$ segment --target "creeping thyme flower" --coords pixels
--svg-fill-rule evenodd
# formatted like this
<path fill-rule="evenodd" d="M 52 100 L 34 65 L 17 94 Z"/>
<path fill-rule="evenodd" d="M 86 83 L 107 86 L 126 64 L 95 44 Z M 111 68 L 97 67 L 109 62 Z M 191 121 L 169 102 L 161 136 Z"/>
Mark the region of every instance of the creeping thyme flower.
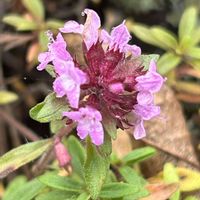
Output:
<path fill-rule="evenodd" d="M 101 24 L 99 16 L 93 10 L 85 9 L 82 15 L 87 15 L 85 24 L 80 24 L 75 21 L 69 21 L 65 23 L 64 27 L 59 29 L 63 33 L 72 33 L 79 34 L 82 39 L 82 47 L 85 59 L 85 64 L 80 64 L 75 55 L 71 55 L 67 49 L 67 45 L 60 32 L 54 41 L 52 34 L 48 33 L 50 43 L 48 47 L 48 51 L 39 55 L 39 59 L 40 63 L 37 70 L 44 70 L 48 63 L 52 63 L 57 76 L 53 84 L 53 88 L 58 98 L 65 96 L 70 106 L 71 110 L 62 115 L 77 123 L 77 130 L 78 136 L 82 139 L 89 135 L 93 143 L 100 146 L 104 140 L 104 128 L 107 124 L 102 124 L 102 119 L 109 116 L 118 128 L 125 128 L 134 127 L 133 135 L 136 139 L 140 139 L 146 135 L 143 124 L 144 120 L 148 120 L 160 114 L 160 108 L 154 105 L 154 93 L 159 91 L 163 83 L 163 79 L 156 71 L 156 63 L 152 60 L 147 71 L 144 67 L 141 55 L 141 50 L 138 46 L 128 44 L 131 36 L 126 27 L 124 21 L 119 25 L 113 28 L 110 34 L 105 30 L 100 28 Z"/>

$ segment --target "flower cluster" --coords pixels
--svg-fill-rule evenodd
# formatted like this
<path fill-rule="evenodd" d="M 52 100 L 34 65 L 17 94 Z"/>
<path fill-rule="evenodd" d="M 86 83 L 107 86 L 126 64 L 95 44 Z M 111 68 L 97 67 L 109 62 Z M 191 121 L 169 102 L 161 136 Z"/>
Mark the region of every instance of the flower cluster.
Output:
<path fill-rule="evenodd" d="M 153 94 L 159 91 L 163 83 L 163 79 L 156 71 L 156 64 L 152 59 L 148 70 L 144 70 L 142 59 L 140 58 L 141 50 L 138 46 L 128 44 L 131 37 L 125 25 L 125 22 L 113 28 L 110 34 L 105 30 L 100 28 L 101 24 L 99 16 L 93 10 L 85 9 L 82 15 L 87 15 L 86 21 L 84 25 L 80 24 L 75 21 L 69 21 L 59 30 L 63 33 L 72 33 L 79 34 L 82 38 L 82 45 L 86 65 L 81 65 L 67 50 L 67 45 L 60 32 L 54 41 L 52 34 L 48 34 L 50 41 L 47 52 L 41 53 L 39 56 L 40 63 L 37 70 L 43 70 L 50 62 L 53 64 L 56 75 L 55 80 L 53 84 L 53 88 L 58 98 L 65 96 L 70 106 L 71 110 L 62 114 L 77 123 L 77 131 L 79 138 L 84 139 L 88 134 L 91 138 L 93 143 L 100 146 L 104 140 L 104 132 L 102 120 L 106 115 L 113 119 L 111 120 L 116 122 L 116 126 L 122 128 L 133 126 L 134 130 L 133 134 L 136 139 L 144 137 L 146 133 L 143 124 L 143 120 L 148 120 L 160 113 L 160 108 L 154 105 L 153 99 Z"/>

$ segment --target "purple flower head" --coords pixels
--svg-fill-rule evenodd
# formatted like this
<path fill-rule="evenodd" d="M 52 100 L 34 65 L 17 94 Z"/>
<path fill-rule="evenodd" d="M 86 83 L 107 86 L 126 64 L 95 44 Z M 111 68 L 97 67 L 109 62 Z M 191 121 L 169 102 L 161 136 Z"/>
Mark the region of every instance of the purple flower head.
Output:
<path fill-rule="evenodd" d="M 97 110 L 89 106 L 84 107 L 86 108 L 81 108 L 77 111 L 68 112 L 64 112 L 63 115 L 77 122 L 78 123 L 77 128 L 77 133 L 80 138 L 83 139 L 88 135 L 91 137 L 92 142 L 96 145 L 100 145 L 103 143 L 104 137 L 103 127 L 101 123 L 102 118 L 101 113 Z"/>
<path fill-rule="evenodd" d="M 107 115 L 112 118 L 116 126 L 124 129 L 131 126 L 135 129 L 133 134 L 136 139 L 144 137 L 146 133 L 144 127 L 143 122 L 157 116 L 160 112 L 160 108 L 154 104 L 154 93 L 159 91 L 163 83 L 163 77 L 156 72 L 156 64 L 152 59 L 148 70 L 144 70 L 143 57 L 140 57 L 141 53 L 140 47 L 128 44 L 131 38 L 131 36 L 126 26 L 124 21 L 119 25 L 113 28 L 110 34 L 105 29 L 100 29 L 101 24 L 100 19 L 96 12 L 86 8 L 82 14 L 87 16 L 84 24 L 80 24 L 75 21 L 69 21 L 65 23 L 64 27 L 59 29 L 63 33 L 72 33 L 79 34 L 82 39 L 82 49 L 84 56 L 85 62 L 79 62 L 76 55 L 69 53 L 67 49 L 67 45 L 60 33 L 57 36 L 55 40 L 50 36 L 50 43 L 48 47 L 48 52 L 40 54 L 39 58 L 40 64 L 37 69 L 41 70 L 44 69 L 48 63 L 52 63 L 56 73 L 56 77 L 53 83 L 53 88 L 58 98 L 65 96 L 71 106 L 70 111 L 63 113 L 64 116 L 77 123 L 77 130 L 78 136 L 83 140 L 88 134 L 95 145 L 101 145 L 104 139 L 103 126 L 101 122 L 103 117 Z"/>

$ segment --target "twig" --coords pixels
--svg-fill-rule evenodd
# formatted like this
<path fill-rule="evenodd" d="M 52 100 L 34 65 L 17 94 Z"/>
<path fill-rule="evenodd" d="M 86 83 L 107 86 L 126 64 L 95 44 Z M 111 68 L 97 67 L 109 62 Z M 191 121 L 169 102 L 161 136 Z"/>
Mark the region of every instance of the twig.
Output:
<path fill-rule="evenodd" d="M 10 125 L 14 127 L 25 137 L 32 141 L 36 141 L 40 139 L 34 132 L 25 126 L 14 118 L 9 114 L 3 110 L 1 109 L 0 108 L 0 113 L 1 119 L 8 123 Z"/>

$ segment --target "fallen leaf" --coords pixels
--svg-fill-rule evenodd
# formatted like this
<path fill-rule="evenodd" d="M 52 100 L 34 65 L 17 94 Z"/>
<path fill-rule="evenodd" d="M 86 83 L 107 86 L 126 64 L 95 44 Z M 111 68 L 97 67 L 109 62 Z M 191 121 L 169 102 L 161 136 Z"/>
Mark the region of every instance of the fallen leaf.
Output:
<path fill-rule="evenodd" d="M 146 186 L 147 189 L 150 193 L 150 195 L 144 198 L 139 199 L 142 200 L 167 200 L 178 188 L 178 184 L 174 183 L 170 184 L 159 183 L 155 184 L 150 184 Z"/>

